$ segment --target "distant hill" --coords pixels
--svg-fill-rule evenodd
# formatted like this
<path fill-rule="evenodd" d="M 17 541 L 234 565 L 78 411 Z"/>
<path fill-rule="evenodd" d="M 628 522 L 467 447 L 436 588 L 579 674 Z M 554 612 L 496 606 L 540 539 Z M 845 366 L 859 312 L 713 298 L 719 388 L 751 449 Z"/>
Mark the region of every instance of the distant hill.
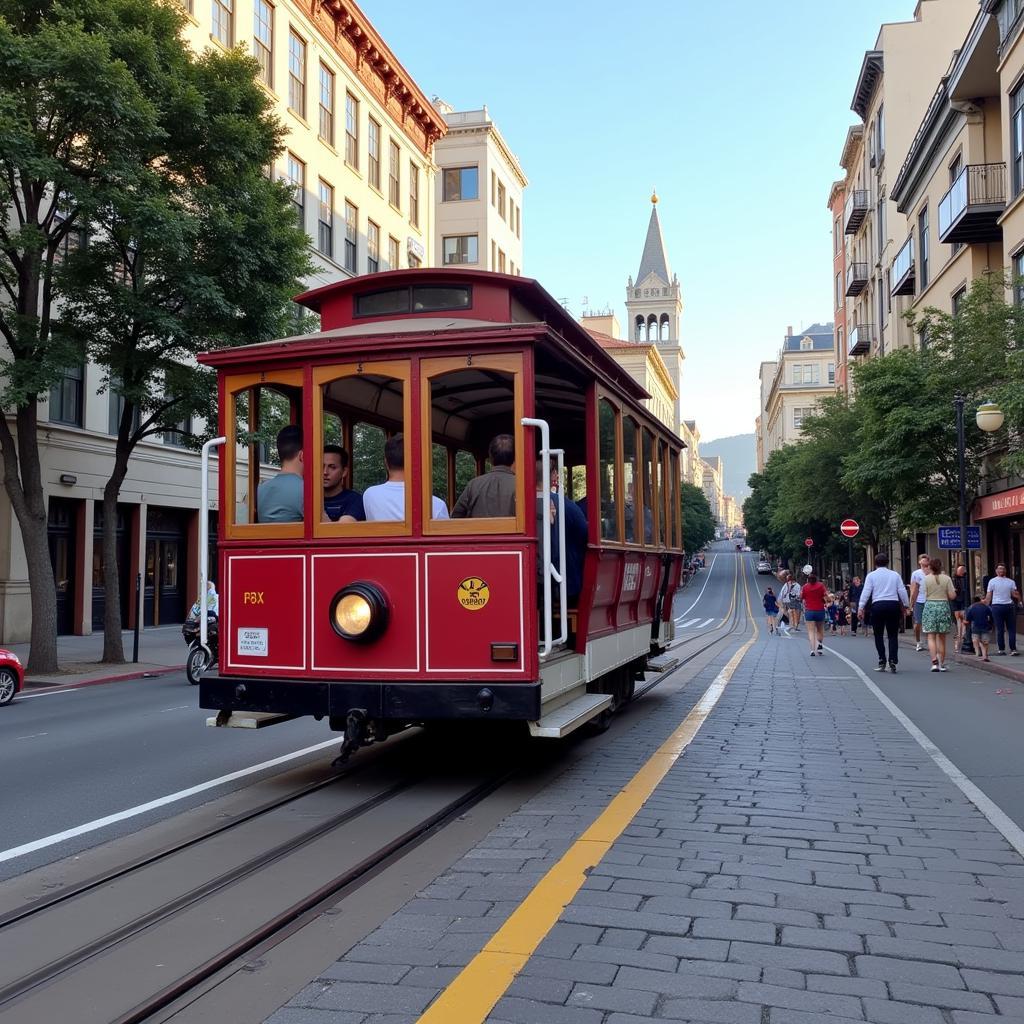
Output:
<path fill-rule="evenodd" d="M 753 432 L 709 441 L 701 440 L 699 448 L 702 457 L 717 456 L 722 457 L 724 468 L 724 490 L 741 504 L 750 494 L 748 483 L 749 476 L 756 471 L 756 440 Z"/>

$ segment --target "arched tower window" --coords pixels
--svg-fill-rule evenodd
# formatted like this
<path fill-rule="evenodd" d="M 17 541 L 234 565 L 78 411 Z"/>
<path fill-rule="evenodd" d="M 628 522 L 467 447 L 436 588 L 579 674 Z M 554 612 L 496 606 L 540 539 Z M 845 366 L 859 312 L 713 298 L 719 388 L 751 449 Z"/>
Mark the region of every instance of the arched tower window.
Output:
<path fill-rule="evenodd" d="M 670 320 L 668 314 L 662 314 L 660 321 L 659 330 L 660 341 L 665 342 L 670 339 Z"/>
<path fill-rule="evenodd" d="M 644 340 L 643 333 L 644 335 L 644 319 L 642 315 L 638 315 L 635 319 L 635 341 L 639 342 Z"/>
<path fill-rule="evenodd" d="M 651 343 L 658 341 L 658 324 L 656 316 L 652 314 L 648 316 L 647 323 L 647 333 L 646 340 Z"/>

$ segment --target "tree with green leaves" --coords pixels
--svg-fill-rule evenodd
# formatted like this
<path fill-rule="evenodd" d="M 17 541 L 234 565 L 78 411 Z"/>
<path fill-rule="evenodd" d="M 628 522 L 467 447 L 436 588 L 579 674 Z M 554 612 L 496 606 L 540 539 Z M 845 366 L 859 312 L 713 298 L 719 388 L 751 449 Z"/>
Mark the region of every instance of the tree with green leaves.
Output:
<path fill-rule="evenodd" d="M 0 449 L 3 459 L 4 485 L 23 538 L 30 586 L 32 619 L 29 671 L 46 672 L 56 670 L 56 595 L 48 548 L 46 503 L 37 438 L 37 402 L 70 366 L 82 365 L 84 354 L 81 340 L 60 330 L 55 323 L 62 251 L 113 193 L 133 189 L 147 150 L 163 130 L 157 101 L 169 53 L 180 48 L 177 31 L 181 15 L 170 6 L 149 0 L 0 0 L 0 204 L 7 212 L 0 225 Z"/>
<path fill-rule="evenodd" d="M 700 550 L 715 537 L 715 525 L 709 502 L 702 489 L 686 481 L 681 481 L 680 496 L 684 549 L 687 554 L 691 555 Z"/>
<path fill-rule="evenodd" d="M 119 398 L 114 460 L 103 494 L 102 560 L 105 594 L 103 661 L 123 662 L 116 537 L 116 504 L 134 450 L 144 439 L 176 430 L 181 441 L 196 441 L 187 424 L 198 418 L 215 423 L 215 380 L 195 363 L 197 351 L 259 341 L 291 333 L 297 321 L 291 298 L 302 288 L 302 276 L 310 271 L 307 234 L 296 222 L 290 187 L 269 179 L 264 170 L 281 151 L 284 128 L 271 115 L 269 98 L 256 82 L 257 62 L 238 51 L 194 54 L 179 37 L 180 20 L 153 17 L 145 23 L 154 49 L 146 97 L 155 110 L 156 127 L 136 157 L 128 188 L 105 188 L 89 212 L 93 234 L 89 244 L 68 255 L 63 269 L 61 328 L 106 369 L 106 384 Z M 134 0 L 135 9 L 164 11 L 156 0 Z"/>

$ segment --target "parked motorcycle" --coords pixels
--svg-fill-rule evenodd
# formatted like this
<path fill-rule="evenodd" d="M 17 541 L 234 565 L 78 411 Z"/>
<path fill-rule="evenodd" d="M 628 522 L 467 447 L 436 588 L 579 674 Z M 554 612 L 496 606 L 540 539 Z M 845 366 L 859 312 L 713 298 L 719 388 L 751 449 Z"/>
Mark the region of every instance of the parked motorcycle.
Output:
<path fill-rule="evenodd" d="M 207 646 L 210 653 L 209 657 L 200 643 L 200 623 L 198 603 L 193 608 L 182 627 L 183 638 L 190 645 L 185 664 L 185 672 L 190 684 L 197 685 L 203 672 L 218 660 L 218 616 L 212 612 L 207 612 Z"/>

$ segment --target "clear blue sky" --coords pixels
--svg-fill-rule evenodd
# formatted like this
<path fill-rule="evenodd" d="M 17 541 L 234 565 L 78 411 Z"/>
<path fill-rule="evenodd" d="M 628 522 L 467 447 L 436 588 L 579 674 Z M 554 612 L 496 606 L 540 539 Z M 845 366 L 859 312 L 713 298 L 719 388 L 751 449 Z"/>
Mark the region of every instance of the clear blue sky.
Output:
<path fill-rule="evenodd" d="M 696 419 L 704 440 L 752 431 L 758 408 L 759 361 L 774 358 L 786 327 L 832 320 L 831 223 L 826 204 L 847 129 L 856 119 L 849 107 L 864 51 L 874 44 L 881 22 L 912 19 L 915 0 L 862 0 L 854 6 L 829 0 L 740 1 L 736 3 L 659 0 L 636 6 L 599 0 L 584 5 L 555 0 L 483 5 L 457 0 L 438 5 L 362 0 L 361 6 L 429 98 L 436 93 L 460 110 L 486 105 L 531 181 L 524 198 L 524 269 L 579 316 L 586 296 L 591 307 L 613 306 L 625 330 L 626 277 L 636 274 L 649 217 L 651 188 L 656 185 L 669 260 L 683 288 L 684 416 Z"/>

